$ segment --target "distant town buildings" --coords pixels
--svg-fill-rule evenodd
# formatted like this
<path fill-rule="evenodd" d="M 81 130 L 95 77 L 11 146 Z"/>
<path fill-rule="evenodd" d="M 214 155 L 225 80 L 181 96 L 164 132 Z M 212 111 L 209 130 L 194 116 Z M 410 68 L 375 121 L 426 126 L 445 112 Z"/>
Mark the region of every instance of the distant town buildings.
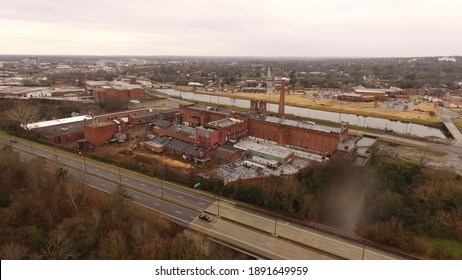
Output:
<path fill-rule="evenodd" d="M 352 88 L 355 94 L 359 94 L 364 97 L 372 98 L 375 100 L 379 100 L 384 101 L 389 99 L 390 98 L 406 98 L 408 97 L 407 93 L 403 90 L 399 88 L 395 87 L 392 87 L 388 89 L 382 88 L 366 88 L 362 86 L 357 86 Z"/>

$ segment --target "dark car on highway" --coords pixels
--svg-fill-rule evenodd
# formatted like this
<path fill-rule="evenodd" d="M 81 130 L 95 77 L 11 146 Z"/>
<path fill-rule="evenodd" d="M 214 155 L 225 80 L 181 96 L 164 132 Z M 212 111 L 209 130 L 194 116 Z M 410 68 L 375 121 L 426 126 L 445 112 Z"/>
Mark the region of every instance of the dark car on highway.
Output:
<path fill-rule="evenodd" d="M 200 214 L 199 217 L 199 218 L 208 222 L 211 222 L 212 220 L 212 218 L 204 214 Z"/>
<path fill-rule="evenodd" d="M 17 140 L 13 140 L 15 139 L 11 140 L 11 143 L 17 143 Z"/>

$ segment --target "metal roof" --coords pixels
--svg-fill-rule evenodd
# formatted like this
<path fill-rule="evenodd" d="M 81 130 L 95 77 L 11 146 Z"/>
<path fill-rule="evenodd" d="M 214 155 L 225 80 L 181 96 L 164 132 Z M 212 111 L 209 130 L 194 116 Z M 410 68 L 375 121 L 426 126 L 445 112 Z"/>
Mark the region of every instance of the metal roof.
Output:
<path fill-rule="evenodd" d="M 262 120 L 272 123 L 274 123 L 284 125 L 306 129 L 328 133 L 339 133 L 341 132 L 341 128 L 331 127 L 330 126 L 318 125 L 313 122 L 303 121 L 297 121 L 286 119 L 279 118 L 270 116 L 267 116 L 262 118 Z"/>
<path fill-rule="evenodd" d="M 245 141 L 241 141 L 234 145 L 234 147 L 243 150 L 248 151 L 246 150 L 253 151 L 283 159 L 287 158 L 289 156 L 294 153 L 292 151 L 286 148 L 272 144 L 266 143 L 259 143 L 251 141 L 243 140 Z"/>
<path fill-rule="evenodd" d="M 75 122 L 82 122 L 86 120 L 90 120 L 93 118 L 89 115 L 84 115 L 80 116 L 67 118 L 45 121 L 33 123 L 27 125 L 27 129 L 33 129 L 51 126 L 65 124 L 67 124 Z"/>

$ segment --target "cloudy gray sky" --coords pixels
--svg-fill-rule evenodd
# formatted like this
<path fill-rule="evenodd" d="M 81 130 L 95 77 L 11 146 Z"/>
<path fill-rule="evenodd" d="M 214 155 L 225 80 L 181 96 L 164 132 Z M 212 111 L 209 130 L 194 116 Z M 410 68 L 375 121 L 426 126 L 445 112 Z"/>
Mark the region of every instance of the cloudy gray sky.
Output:
<path fill-rule="evenodd" d="M 462 55 L 462 0 L 456 0 L 245 0 L 190 0 L 131 0 L 127 1 L 95 0 L 0 0 L 0 54 L 153 55 L 247 56 L 302 56 L 306 57 L 327 56 L 427 56 Z"/>

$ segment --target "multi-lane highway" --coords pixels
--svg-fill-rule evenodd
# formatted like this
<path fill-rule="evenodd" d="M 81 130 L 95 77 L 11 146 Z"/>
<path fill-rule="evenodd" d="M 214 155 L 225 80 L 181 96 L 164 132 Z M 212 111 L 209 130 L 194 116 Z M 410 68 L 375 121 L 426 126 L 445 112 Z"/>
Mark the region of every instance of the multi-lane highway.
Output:
<path fill-rule="evenodd" d="M 383 250 L 376 246 L 372 246 L 360 241 L 340 236 L 299 224 L 295 224 L 260 213 L 254 212 L 240 207 L 229 201 L 217 200 L 200 192 L 126 170 L 113 166 L 94 161 L 77 154 L 73 154 L 23 140 L 18 138 L 16 143 L 10 143 L 24 160 L 29 160 L 36 156 L 40 156 L 47 159 L 50 166 L 67 168 L 70 174 L 80 181 L 86 184 L 110 193 L 114 192 L 118 184 L 126 186 L 134 202 L 152 209 L 157 213 L 168 218 L 172 221 L 263 258 L 276 259 L 405 259 L 410 257 L 405 255 Z M 207 222 L 197 218 L 201 211 L 209 213 L 213 218 L 212 222 Z M 10 144 L 7 135 L 0 135 L 0 144 Z"/>

